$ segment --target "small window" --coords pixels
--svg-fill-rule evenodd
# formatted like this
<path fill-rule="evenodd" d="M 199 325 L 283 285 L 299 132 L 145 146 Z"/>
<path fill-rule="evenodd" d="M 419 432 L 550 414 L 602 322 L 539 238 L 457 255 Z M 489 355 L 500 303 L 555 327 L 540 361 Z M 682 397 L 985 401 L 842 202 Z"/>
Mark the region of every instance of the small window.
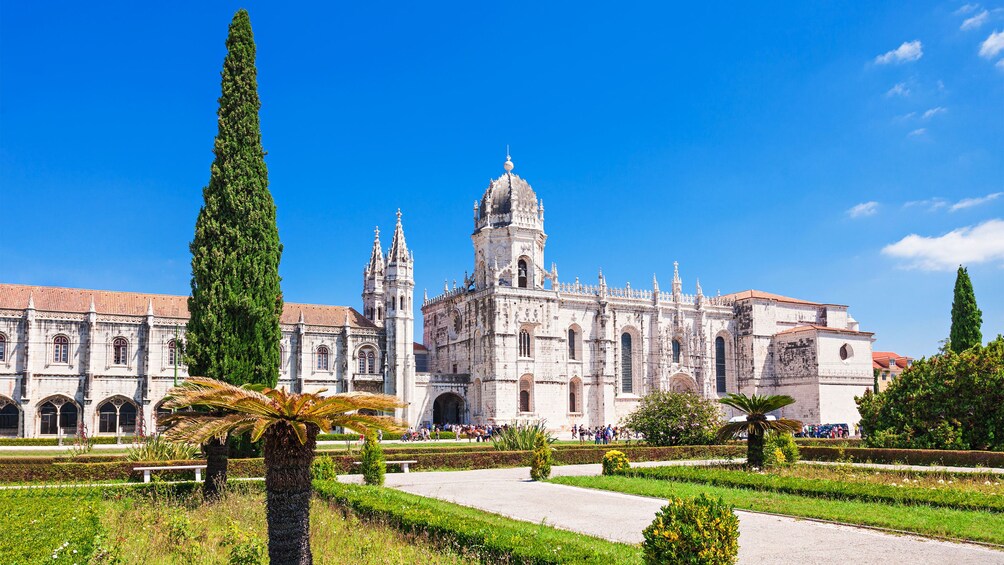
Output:
<path fill-rule="evenodd" d="M 53 363 L 68 363 L 68 349 L 69 341 L 66 336 L 56 336 L 53 341 Z"/>
<path fill-rule="evenodd" d="M 0 334 L 0 362 L 6 361 L 7 349 L 7 339 L 4 334 Z"/>
<path fill-rule="evenodd" d="M 518 288 L 528 288 L 528 271 L 527 262 L 523 259 L 518 260 Z"/>
<path fill-rule="evenodd" d="M 726 392 L 726 370 L 725 343 L 724 338 L 720 336 L 715 339 L 715 360 L 716 382 L 716 388 L 717 392 L 722 393 Z"/>
<path fill-rule="evenodd" d="M 681 346 L 679 340 L 674 339 L 672 342 L 672 357 L 673 363 L 679 364 L 681 355 Z"/>
<path fill-rule="evenodd" d="M 524 329 L 519 331 L 519 357 L 531 357 L 531 338 L 530 333 Z"/>
<path fill-rule="evenodd" d="M 621 388 L 622 392 L 629 394 L 633 392 L 633 345 L 631 335 L 627 333 L 623 333 L 621 339 L 621 359 L 622 363 Z"/>
<path fill-rule="evenodd" d="M 459 334 L 462 329 L 462 315 L 458 312 L 454 312 L 453 317 L 453 328 L 454 334 Z"/>
<path fill-rule="evenodd" d="M 318 370 L 325 371 L 329 370 L 329 349 L 325 346 L 319 346 L 316 351 L 316 369 Z"/>
<path fill-rule="evenodd" d="M 577 359 L 576 342 L 576 333 L 574 329 L 570 328 L 568 331 L 568 355 L 570 360 L 574 360 Z"/>
<path fill-rule="evenodd" d="M 519 392 L 519 396 L 520 412 L 530 412 L 530 394 L 528 390 L 523 390 Z"/>
<path fill-rule="evenodd" d="M 841 360 L 845 361 L 853 357 L 853 350 L 849 344 L 845 344 L 840 347 L 839 353 Z M 891 368 L 894 365 L 890 365 Z"/>
<path fill-rule="evenodd" d="M 113 365 L 127 365 L 128 345 L 128 341 L 124 338 L 120 337 L 113 340 Z"/>
<path fill-rule="evenodd" d="M 177 355 L 177 346 L 176 341 L 172 339 L 168 343 L 168 365 L 175 365 L 179 363 L 179 359 Z"/>

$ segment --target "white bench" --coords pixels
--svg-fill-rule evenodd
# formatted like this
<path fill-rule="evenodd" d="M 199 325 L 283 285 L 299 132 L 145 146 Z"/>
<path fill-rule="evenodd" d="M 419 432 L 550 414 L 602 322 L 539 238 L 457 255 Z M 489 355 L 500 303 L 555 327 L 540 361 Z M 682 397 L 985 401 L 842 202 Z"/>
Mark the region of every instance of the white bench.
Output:
<path fill-rule="evenodd" d="M 410 473 L 409 468 L 410 464 L 418 463 L 416 460 L 402 460 L 398 461 L 385 461 L 385 465 L 400 465 L 403 473 Z M 361 465 L 361 462 L 354 462 L 353 465 Z"/>
<path fill-rule="evenodd" d="M 135 471 L 143 471 L 144 483 L 149 483 L 151 480 L 151 472 L 161 470 L 195 470 L 195 481 L 201 481 L 202 469 L 206 469 L 207 465 L 177 465 L 175 466 L 138 467 L 132 469 Z"/>

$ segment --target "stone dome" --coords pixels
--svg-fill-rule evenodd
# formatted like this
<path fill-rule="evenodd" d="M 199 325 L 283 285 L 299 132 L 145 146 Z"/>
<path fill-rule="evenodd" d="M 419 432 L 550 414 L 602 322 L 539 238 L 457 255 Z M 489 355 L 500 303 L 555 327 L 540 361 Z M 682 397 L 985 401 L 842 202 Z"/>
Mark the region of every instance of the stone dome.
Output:
<path fill-rule="evenodd" d="M 538 204 L 536 194 L 526 181 L 514 173 L 508 172 L 497 179 L 491 181 L 480 202 L 479 209 L 479 216 L 486 219 L 490 216 L 500 216 L 509 215 L 517 211 L 536 215 Z"/>

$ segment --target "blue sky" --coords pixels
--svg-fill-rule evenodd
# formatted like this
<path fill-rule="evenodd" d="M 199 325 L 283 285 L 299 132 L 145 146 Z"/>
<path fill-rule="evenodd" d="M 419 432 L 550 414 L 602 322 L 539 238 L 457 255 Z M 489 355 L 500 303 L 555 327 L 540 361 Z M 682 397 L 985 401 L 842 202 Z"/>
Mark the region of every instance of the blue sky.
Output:
<path fill-rule="evenodd" d="M 189 292 L 189 243 L 209 170 L 226 27 L 237 7 L 248 7 L 256 36 L 264 143 L 283 244 L 283 290 L 288 301 L 360 305 L 361 278 L 376 224 L 388 241 L 398 206 L 417 262 L 417 291 L 434 293 L 472 267 L 472 203 L 501 171 L 508 143 L 518 172 L 531 183 L 546 205 L 547 263 L 556 262 L 562 280 L 594 281 L 601 266 L 609 284 L 648 288 L 654 272 L 666 288 L 677 259 L 688 293 L 699 276 L 706 294 L 755 288 L 812 300 L 849 304 L 863 330 L 876 332 L 875 348 L 916 356 L 931 354 L 948 332 L 954 268 L 967 263 L 983 313 L 985 339 L 1004 329 L 1004 3 L 772 3 L 671 6 L 666 3 L 370 3 L 281 6 L 277 3 L 1 3 L 0 9 L 0 280 L 6 282 L 168 293 Z"/>

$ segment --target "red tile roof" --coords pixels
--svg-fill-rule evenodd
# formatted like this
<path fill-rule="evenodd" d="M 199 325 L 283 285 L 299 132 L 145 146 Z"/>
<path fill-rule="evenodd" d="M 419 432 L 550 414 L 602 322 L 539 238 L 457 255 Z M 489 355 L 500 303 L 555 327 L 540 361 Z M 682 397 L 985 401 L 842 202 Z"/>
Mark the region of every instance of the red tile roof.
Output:
<path fill-rule="evenodd" d="M 135 316 L 145 316 L 151 303 L 155 316 L 186 319 L 189 315 L 186 296 L 139 293 L 9 284 L 0 284 L 0 308 L 13 309 L 25 309 L 31 296 L 36 310 L 72 313 L 88 313 L 93 299 L 96 312 L 101 314 Z M 351 307 L 304 304 L 286 302 L 281 317 L 282 324 L 297 324 L 302 313 L 306 324 L 318 326 L 344 326 L 347 320 L 350 327 L 361 328 L 375 328 L 376 326 Z"/>
<path fill-rule="evenodd" d="M 428 352 L 428 348 L 427 348 L 422 344 L 414 341 L 413 346 L 413 352 L 417 353 L 422 352 Z"/>
<path fill-rule="evenodd" d="M 722 297 L 734 300 L 762 299 L 795 304 L 819 306 L 823 305 L 838 306 L 843 306 L 843 305 L 819 303 L 756 290 L 753 289 L 725 295 Z"/>
<path fill-rule="evenodd" d="M 784 335 L 807 331 L 817 331 L 855 335 L 859 335 L 870 336 L 875 334 L 872 332 L 864 332 L 840 328 L 817 325 L 810 324 L 797 326 L 779 332 L 774 335 Z"/>
<path fill-rule="evenodd" d="M 913 359 L 893 352 L 879 352 L 873 351 L 872 355 L 873 359 L 873 368 L 882 369 L 889 369 L 889 359 L 894 357 L 896 366 L 902 369 L 907 368 L 908 363 Z"/>

